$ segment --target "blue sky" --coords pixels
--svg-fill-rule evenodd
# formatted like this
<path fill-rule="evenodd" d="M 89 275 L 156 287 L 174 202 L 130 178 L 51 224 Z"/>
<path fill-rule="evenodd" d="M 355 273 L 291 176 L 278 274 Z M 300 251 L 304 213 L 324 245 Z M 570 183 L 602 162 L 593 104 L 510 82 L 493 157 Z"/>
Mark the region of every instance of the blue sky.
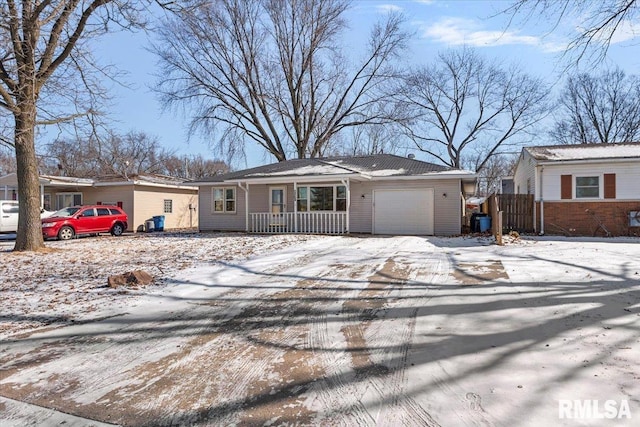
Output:
<path fill-rule="evenodd" d="M 351 31 L 347 38 L 349 47 L 355 50 L 364 43 L 374 22 L 391 10 L 404 13 L 407 18 L 406 27 L 415 33 L 405 58 L 408 63 L 427 64 L 440 51 L 450 48 L 475 47 L 487 58 L 517 63 L 533 75 L 541 77 L 557 88 L 562 84 L 564 64 L 560 55 L 563 47 L 581 24 L 580 17 L 569 17 L 551 32 L 551 24 L 541 19 L 524 22 L 516 18 L 509 26 L 508 17 L 498 12 L 509 6 L 510 1 L 448 1 L 426 0 L 383 1 L 368 0 L 355 2 L 348 15 Z M 123 79 L 127 86 L 112 85 L 111 91 L 114 98 L 109 111 L 113 127 L 123 133 L 131 130 L 142 131 L 157 137 L 164 146 L 174 149 L 180 154 L 202 154 L 206 159 L 215 157 L 206 138 L 198 135 L 187 141 L 186 128 L 189 118 L 175 112 L 162 112 L 160 100 L 149 87 L 155 82 L 156 58 L 148 50 L 150 35 L 143 33 L 117 33 L 100 40 L 94 54 L 100 63 L 112 64 L 128 74 Z M 618 66 L 630 74 L 637 74 L 640 66 L 640 25 L 627 23 L 616 36 L 605 63 L 587 64 L 590 70 L 608 66 Z M 272 157 L 267 156 L 257 149 L 250 149 L 246 162 L 234 165 L 239 168 L 250 167 L 273 161 Z"/>

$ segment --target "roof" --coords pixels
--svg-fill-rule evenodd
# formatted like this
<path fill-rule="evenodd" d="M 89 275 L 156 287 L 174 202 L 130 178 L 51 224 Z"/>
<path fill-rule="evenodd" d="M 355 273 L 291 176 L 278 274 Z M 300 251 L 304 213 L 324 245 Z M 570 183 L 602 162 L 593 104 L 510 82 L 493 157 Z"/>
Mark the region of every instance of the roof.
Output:
<path fill-rule="evenodd" d="M 541 161 L 565 161 L 588 160 L 619 159 L 640 159 L 640 143 L 596 144 L 585 144 L 546 146 L 525 147 L 524 149 L 535 159 Z"/>
<path fill-rule="evenodd" d="M 145 174 L 143 175 L 134 175 L 126 178 L 120 175 L 110 175 L 93 178 L 83 178 L 63 176 L 45 175 L 40 175 L 39 180 L 42 185 L 73 188 L 78 187 L 120 186 L 129 185 L 139 185 L 166 188 L 172 188 L 191 189 L 190 186 L 184 186 L 186 180 L 167 176 L 152 174 Z M 17 175 L 14 173 L 0 177 L 0 185 L 4 185 L 17 187 Z"/>
<path fill-rule="evenodd" d="M 388 177 L 420 177 L 447 174 L 461 174 L 466 175 L 470 178 L 476 178 L 472 172 L 455 169 L 418 160 L 389 154 L 379 154 L 375 155 L 349 157 L 345 156 L 307 159 L 294 159 L 214 176 L 199 180 L 198 183 L 210 183 L 234 181 L 255 180 L 274 178 L 319 177 L 332 177 L 337 179 L 350 177 L 370 179 Z"/>

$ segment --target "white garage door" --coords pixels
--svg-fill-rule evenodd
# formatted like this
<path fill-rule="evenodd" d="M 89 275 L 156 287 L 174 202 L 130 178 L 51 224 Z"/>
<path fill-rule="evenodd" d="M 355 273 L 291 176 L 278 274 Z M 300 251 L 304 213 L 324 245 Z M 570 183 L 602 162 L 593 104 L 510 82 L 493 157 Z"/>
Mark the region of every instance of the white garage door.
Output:
<path fill-rule="evenodd" d="M 433 189 L 406 189 L 401 190 L 374 190 L 374 197 L 373 228 L 374 234 L 389 234 L 430 235 L 434 234 L 434 194 Z"/>

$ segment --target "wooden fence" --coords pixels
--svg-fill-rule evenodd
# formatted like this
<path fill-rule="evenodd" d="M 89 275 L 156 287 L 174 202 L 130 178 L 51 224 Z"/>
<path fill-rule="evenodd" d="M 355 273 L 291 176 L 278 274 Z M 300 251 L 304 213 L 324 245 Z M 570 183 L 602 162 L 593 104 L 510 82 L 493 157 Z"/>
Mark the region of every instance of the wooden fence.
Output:
<path fill-rule="evenodd" d="M 502 213 L 502 220 L 503 232 L 507 232 L 514 230 L 521 232 L 534 232 L 534 195 L 530 194 L 499 194 L 497 197 L 498 208 Z"/>

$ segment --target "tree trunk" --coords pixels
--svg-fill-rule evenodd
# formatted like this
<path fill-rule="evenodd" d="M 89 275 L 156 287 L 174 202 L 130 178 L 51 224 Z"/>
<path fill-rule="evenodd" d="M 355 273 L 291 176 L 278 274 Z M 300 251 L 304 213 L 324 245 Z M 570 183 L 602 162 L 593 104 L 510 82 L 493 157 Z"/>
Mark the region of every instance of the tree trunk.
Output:
<path fill-rule="evenodd" d="M 15 117 L 15 146 L 17 166 L 17 174 L 19 209 L 19 218 L 18 229 L 14 251 L 34 251 L 44 247 L 40 217 L 41 201 L 39 178 L 35 148 L 35 124 L 36 112 L 35 103 L 31 105 L 27 102 L 22 104 L 21 110 Z"/>

